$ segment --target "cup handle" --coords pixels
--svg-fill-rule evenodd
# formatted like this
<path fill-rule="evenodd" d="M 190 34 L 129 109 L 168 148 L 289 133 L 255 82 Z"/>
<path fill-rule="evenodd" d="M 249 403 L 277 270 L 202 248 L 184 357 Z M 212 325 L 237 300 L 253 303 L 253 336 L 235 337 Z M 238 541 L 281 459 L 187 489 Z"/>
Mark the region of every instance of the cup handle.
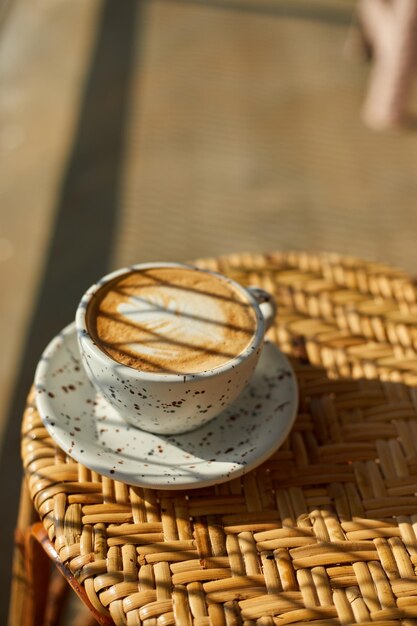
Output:
<path fill-rule="evenodd" d="M 277 306 L 274 298 L 271 294 L 264 290 L 260 288 L 256 287 L 247 287 L 247 289 L 255 299 L 259 306 L 265 320 L 266 332 L 271 327 L 274 321 L 277 311 Z"/>

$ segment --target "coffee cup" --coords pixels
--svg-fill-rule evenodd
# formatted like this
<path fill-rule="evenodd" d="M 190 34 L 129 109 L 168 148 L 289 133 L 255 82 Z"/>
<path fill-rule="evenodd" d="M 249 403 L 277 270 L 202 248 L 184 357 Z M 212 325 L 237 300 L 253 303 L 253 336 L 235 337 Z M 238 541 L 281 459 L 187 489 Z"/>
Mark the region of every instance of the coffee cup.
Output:
<path fill-rule="evenodd" d="M 198 428 L 230 406 L 249 382 L 258 361 L 265 335 L 275 316 L 275 305 L 271 295 L 259 288 L 245 287 L 218 273 L 179 263 L 149 263 L 132 266 L 110 273 L 88 289 L 82 298 L 76 312 L 77 335 L 82 362 L 88 377 L 96 388 L 128 423 L 145 431 L 163 435 L 179 434 Z"/>

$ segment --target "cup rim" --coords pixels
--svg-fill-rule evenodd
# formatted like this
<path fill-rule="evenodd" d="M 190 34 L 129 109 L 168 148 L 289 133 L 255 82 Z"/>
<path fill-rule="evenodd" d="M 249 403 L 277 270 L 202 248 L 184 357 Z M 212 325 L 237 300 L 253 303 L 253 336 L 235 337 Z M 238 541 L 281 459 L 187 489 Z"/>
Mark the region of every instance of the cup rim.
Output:
<path fill-rule="evenodd" d="M 210 269 L 200 268 L 191 264 L 172 262 L 158 262 L 154 263 L 147 263 L 135 264 L 116 270 L 105 275 L 87 289 L 83 295 L 78 305 L 75 318 L 78 340 L 81 351 L 85 352 L 85 348 L 106 366 L 116 366 L 119 375 L 132 377 L 140 380 L 152 382 L 164 381 L 173 383 L 194 380 L 200 380 L 216 376 L 235 368 L 249 358 L 263 342 L 266 330 L 264 318 L 257 301 L 249 290 L 230 278 Z M 215 276 L 230 284 L 244 296 L 253 307 L 256 319 L 256 328 L 252 338 L 246 348 L 234 358 L 215 368 L 191 373 L 179 373 L 149 372 L 137 369 L 120 363 L 107 354 L 94 342 L 87 327 L 86 316 L 88 307 L 93 297 L 102 287 L 118 277 L 138 270 L 165 267 L 177 267 L 194 270 Z"/>

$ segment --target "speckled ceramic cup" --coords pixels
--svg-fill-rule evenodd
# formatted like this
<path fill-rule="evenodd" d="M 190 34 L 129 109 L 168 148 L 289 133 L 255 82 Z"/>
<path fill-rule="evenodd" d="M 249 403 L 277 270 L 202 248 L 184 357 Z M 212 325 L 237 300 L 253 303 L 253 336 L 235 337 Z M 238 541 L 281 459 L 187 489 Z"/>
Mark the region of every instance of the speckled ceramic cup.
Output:
<path fill-rule="evenodd" d="M 253 333 L 246 347 L 238 354 L 219 367 L 191 373 L 164 373 L 141 370 L 118 363 L 96 344 L 89 329 L 87 314 L 88 307 L 106 285 L 132 272 L 167 267 L 198 269 L 188 265 L 169 263 L 155 263 L 130 266 L 107 275 L 89 288 L 82 298 L 76 313 L 77 336 L 83 364 L 88 377 L 97 389 L 128 423 L 145 431 L 163 435 L 183 433 L 197 428 L 212 419 L 233 403 L 249 381 L 255 369 L 263 344 L 265 333 L 273 321 L 275 314 L 275 305 L 271 295 L 259 288 L 245 288 L 228 278 L 214 272 L 197 270 L 226 282 L 236 290 L 253 312 L 256 321 Z"/>

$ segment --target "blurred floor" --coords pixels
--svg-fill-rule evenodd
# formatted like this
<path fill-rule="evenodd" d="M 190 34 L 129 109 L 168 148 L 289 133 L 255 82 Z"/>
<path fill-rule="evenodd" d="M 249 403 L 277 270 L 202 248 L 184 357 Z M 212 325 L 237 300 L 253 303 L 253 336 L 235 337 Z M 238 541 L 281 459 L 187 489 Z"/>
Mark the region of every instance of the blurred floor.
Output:
<path fill-rule="evenodd" d="M 0 341 L 4 352 L 0 367 L 0 490 L 9 510 L 3 512 L 3 531 L 0 537 L 2 602 L 0 623 L 5 623 L 12 534 L 20 482 L 19 437 L 20 416 L 39 354 L 49 339 L 72 318 L 79 295 L 97 276 L 127 263 L 154 260 L 183 260 L 235 251 L 279 249 L 332 250 L 389 262 L 413 271 L 417 260 L 417 214 L 414 209 L 417 187 L 417 135 L 414 131 L 376 134 L 363 127 L 359 115 L 369 68 L 345 61 L 342 51 L 353 12 L 351 0 L 217 0 L 202 2 L 195 0 L 123 0 L 13 0 L 0 27 L 0 279 L 4 296 L 0 303 Z"/>

